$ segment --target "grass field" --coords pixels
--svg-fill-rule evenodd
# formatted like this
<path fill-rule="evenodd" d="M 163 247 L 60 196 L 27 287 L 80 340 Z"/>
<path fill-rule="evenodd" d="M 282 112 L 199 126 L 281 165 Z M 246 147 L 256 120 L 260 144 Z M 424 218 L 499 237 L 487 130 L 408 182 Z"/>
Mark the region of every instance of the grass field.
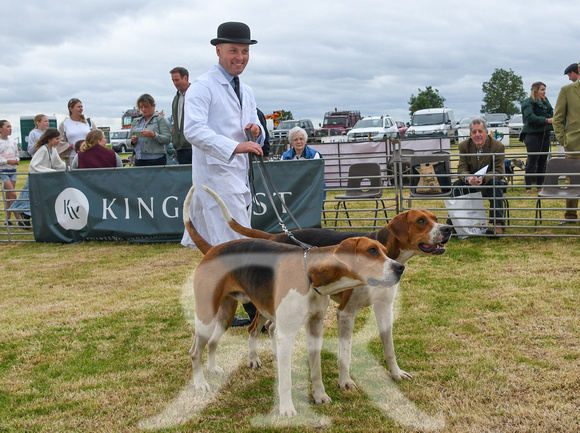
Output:
<path fill-rule="evenodd" d="M 192 339 L 191 275 L 201 253 L 172 244 L 85 243 L 76 245 L 21 243 L 1 245 L 0 328 L 0 432 L 134 432 L 157 428 L 169 432 L 327 431 L 332 432 L 384 431 L 499 432 L 571 432 L 580 430 L 580 303 L 580 245 L 576 239 L 537 239 L 503 238 L 451 240 L 445 256 L 413 258 L 408 264 L 397 296 L 394 335 L 399 365 L 415 377 L 410 381 L 395 383 L 389 379 L 372 312 L 366 308 L 357 320 L 352 373 L 360 388 L 351 392 L 337 390 L 335 304 L 331 304 L 326 320 L 323 359 L 324 382 L 333 403 L 320 407 L 311 404 L 304 338 L 296 343 L 293 376 L 293 394 L 300 416 L 288 422 L 277 417 L 277 405 L 275 365 L 266 336 L 262 337 L 260 354 L 264 367 L 256 372 L 245 367 L 246 331 L 232 328 L 221 341 L 217 360 L 227 373 L 219 377 L 208 376 L 213 392 L 209 395 L 196 393 L 191 387 L 192 370 L 188 352 Z"/>

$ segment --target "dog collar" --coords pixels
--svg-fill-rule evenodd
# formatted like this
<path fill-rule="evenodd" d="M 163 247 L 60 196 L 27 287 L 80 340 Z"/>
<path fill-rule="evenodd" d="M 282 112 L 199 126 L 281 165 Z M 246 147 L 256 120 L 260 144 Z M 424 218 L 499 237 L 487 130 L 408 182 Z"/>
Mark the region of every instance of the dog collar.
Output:
<path fill-rule="evenodd" d="M 307 254 L 310 249 L 309 247 L 309 249 L 305 249 L 304 252 L 303 256 L 304 260 L 305 269 L 308 280 L 311 286 L 313 287 L 314 291 L 320 295 L 322 295 L 321 294 L 317 288 L 313 286 L 313 282 L 308 272 L 308 269 L 306 259 Z"/>

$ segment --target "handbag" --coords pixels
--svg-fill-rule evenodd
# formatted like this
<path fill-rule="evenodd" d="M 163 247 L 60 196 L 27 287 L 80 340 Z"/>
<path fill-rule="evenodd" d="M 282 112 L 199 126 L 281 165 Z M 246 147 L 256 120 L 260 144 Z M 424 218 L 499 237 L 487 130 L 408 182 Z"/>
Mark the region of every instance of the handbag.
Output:
<path fill-rule="evenodd" d="M 445 205 L 450 219 L 451 219 L 459 239 L 464 239 L 470 236 L 485 234 L 488 226 L 484 202 L 481 191 L 471 193 L 445 200 Z"/>
<path fill-rule="evenodd" d="M 433 163 L 423 163 L 415 165 L 411 167 L 412 178 L 411 183 L 417 194 L 437 194 L 446 193 L 449 191 L 451 183 L 448 173 L 446 173 L 445 164 L 443 161 L 438 161 Z"/>

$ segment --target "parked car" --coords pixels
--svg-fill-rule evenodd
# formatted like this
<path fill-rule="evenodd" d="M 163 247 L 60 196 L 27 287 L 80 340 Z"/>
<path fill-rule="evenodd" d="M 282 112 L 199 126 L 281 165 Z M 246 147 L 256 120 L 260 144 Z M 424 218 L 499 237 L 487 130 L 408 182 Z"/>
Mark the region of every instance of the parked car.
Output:
<path fill-rule="evenodd" d="M 382 141 L 386 138 L 391 139 L 396 139 L 399 135 L 399 131 L 395 121 L 391 116 L 371 116 L 359 120 L 353 128 L 347 133 L 348 141 Z"/>
<path fill-rule="evenodd" d="M 514 114 L 508 123 L 509 133 L 511 135 L 519 135 L 522 130 L 524 124 L 523 123 L 523 115 L 521 114 Z"/>
<path fill-rule="evenodd" d="M 120 153 L 125 153 L 133 148 L 130 139 L 129 132 L 130 134 L 130 129 L 125 129 L 117 131 L 110 131 L 110 141 L 111 147 L 115 152 Z"/>
<path fill-rule="evenodd" d="M 286 120 L 279 123 L 276 128 L 272 131 L 271 138 L 274 141 L 280 143 L 286 140 L 289 131 L 293 128 L 297 126 L 301 127 L 305 130 L 309 137 L 314 137 L 314 128 L 311 120 L 307 119 L 303 119 L 301 120 Z"/>
<path fill-rule="evenodd" d="M 405 139 L 405 134 L 408 128 L 408 126 L 402 121 L 396 121 L 397 126 L 399 131 L 399 138 L 403 139 L 404 137 Z"/>
<path fill-rule="evenodd" d="M 486 120 L 483 115 L 472 115 L 468 116 L 465 116 L 460 119 L 456 126 L 457 129 L 456 134 L 459 140 L 461 141 L 468 138 L 470 134 L 469 128 L 471 121 L 475 118 L 480 118 Z"/>
<path fill-rule="evenodd" d="M 509 118 L 507 114 L 503 113 L 492 113 L 490 114 L 486 114 L 485 117 L 487 121 L 488 127 L 501 127 L 508 126 L 508 124 Z"/>
<path fill-rule="evenodd" d="M 453 110 L 448 108 L 434 108 L 418 110 L 412 115 L 411 125 L 406 132 L 406 138 L 409 139 L 425 137 L 449 137 L 454 140 L 456 132 L 456 125 Z"/>

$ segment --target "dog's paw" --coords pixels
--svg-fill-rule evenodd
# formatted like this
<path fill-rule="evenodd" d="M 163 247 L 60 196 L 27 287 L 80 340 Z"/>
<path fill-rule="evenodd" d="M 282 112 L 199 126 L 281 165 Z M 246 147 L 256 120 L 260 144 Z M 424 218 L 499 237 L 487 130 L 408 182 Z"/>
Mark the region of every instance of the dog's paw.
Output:
<path fill-rule="evenodd" d="M 212 374 L 219 375 L 221 375 L 224 371 L 222 368 L 217 365 L 215 365 L 211 367 L 208 366 L 208 372 Z"/>
<path fill-rule="evenodd" d="M 254 358 L 256 359 L 248 359 L 247 366 L 249 368 L 254 369 L 256 370 L 261 368 L 263 366 L 259 357 Z"/>
<path fill-rule="evenodd" d="M 319 405 L 322 404 L 327 404 L 332 402 L 331 398 L 325 393 L 327 392 L 321 392 L 323 393 L 315 394 L 314 393 L 314 398 L 315 404 Z"/>
<path fill-rule="evenodd" d="M 195 390 L 200 391 L 208 392 L 210 391 L 210 387 L 206 380 L 201 380 L 199 381 L 194 381 L 194 386 Z"/>
<path fill-rule="evenodd" d="M 351 379 L 349 378 L 346 380 L 340 380 L 339 383 L 339 388 L 343 390 L 352 390 L 357 388 L 357 386 L 355 382 Z"/>
<path fill-rule="evenodd" d="M 284 405 L 281 404 L 279 410 L 280 416 L 288 417 L 292 417 L 296 415 L 297 415 L 297 411 L 295 410 L 294 406 L 291 402 L 290 404 Z"/>
<path fill-rule="evenodd" d="M 403 379 L 408 380 L 412 379 L 412 375 L 400 369 L 396 370 L 398 371 L 393 371 L 391 372 L 391 376 L 396 382 L 403 380 Z"/>

